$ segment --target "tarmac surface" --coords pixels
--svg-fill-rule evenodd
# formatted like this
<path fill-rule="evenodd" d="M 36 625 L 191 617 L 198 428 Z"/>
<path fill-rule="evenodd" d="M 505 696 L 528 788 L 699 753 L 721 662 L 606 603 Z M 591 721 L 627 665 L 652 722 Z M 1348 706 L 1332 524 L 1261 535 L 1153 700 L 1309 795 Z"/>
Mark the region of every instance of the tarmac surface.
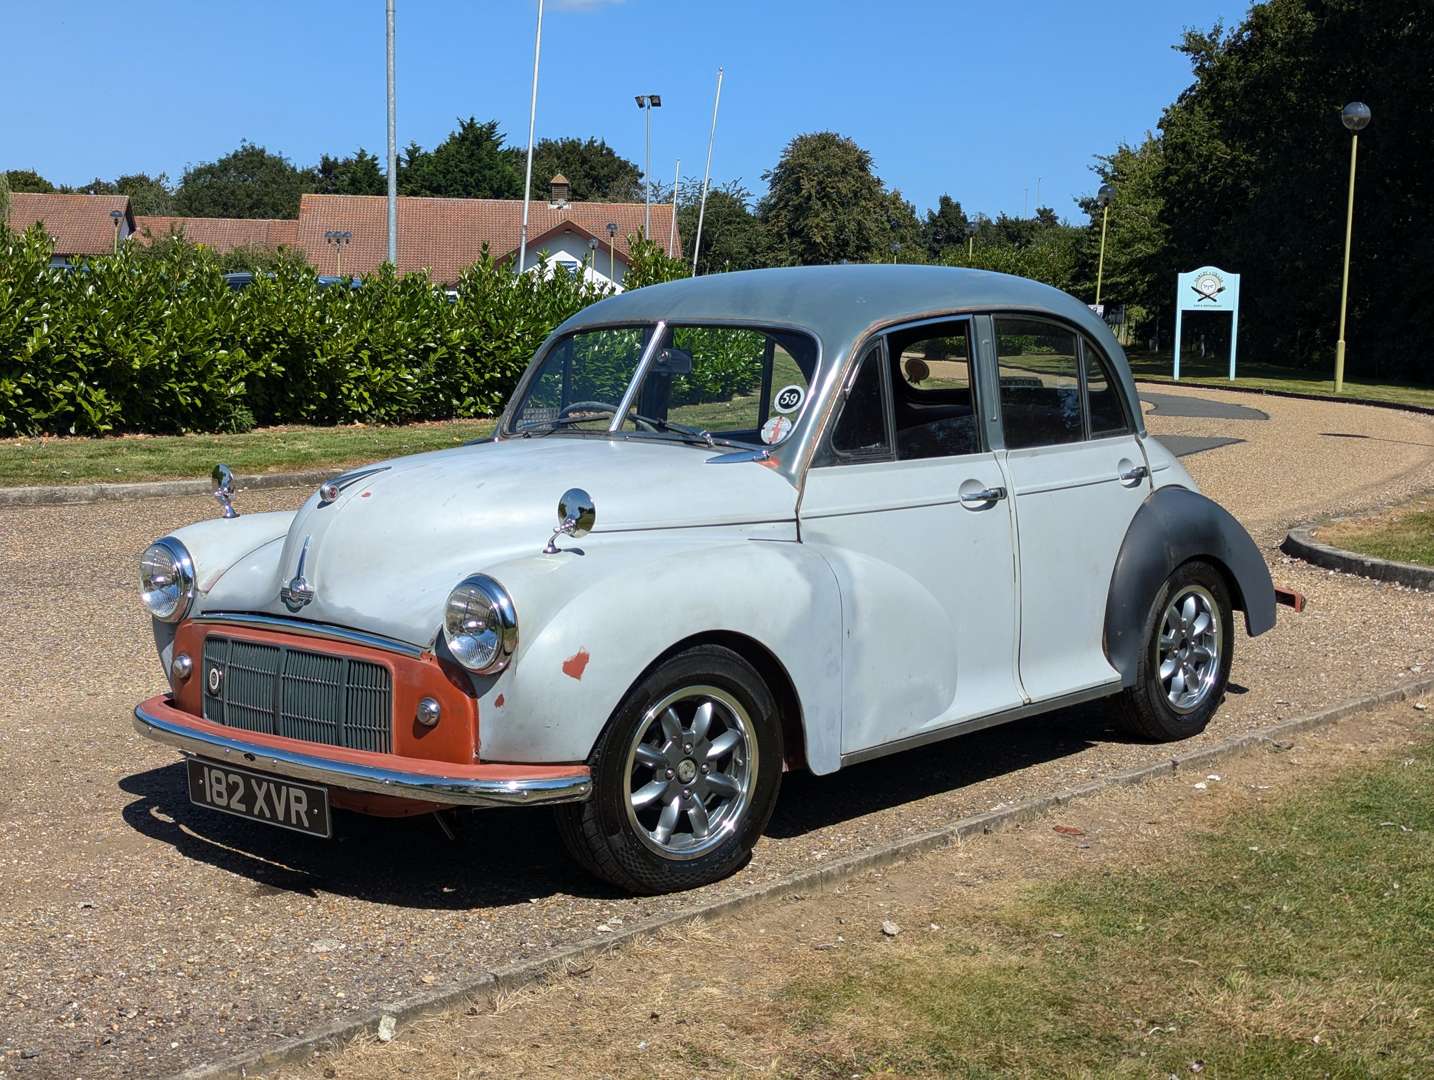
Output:
<path fill-rule="evenodd" d="M 820 777 L 788 775 L 776 814 L 750 865 L 730 881 L 677 897 L 632 899 L 596 884 L 566 862 L 547 813 L 534 809 L 468 814 L 456 840 L 447 840 L 431 819 L 379 820 L 338 813 L 331 842 L 253 825 L 190 805 L 178 756 L 133 734 L 130 709 L 162 685 L 147 622 L 135 595 L 135 558 L 154 536 L 215 512 L 207 497 L 4 510 L 0 522 L 0 827 L 0 1076 L 95 1078 L 162 1075 L 302 1032 L 354 1012 L 550 950 L 649 915 L 681 908 L 951 820 L 1165 758 L 1168 748 L 1131 742 L 1111 731 L 1099 704 L 1011 725 Z M 1231 693 L 1208 731 L 1185 746 L 1200 746 L 1434 671 L 1434 598 L 1395 586 L 1322 571 L 1282 556 L 1276 548 L 1289 524 L 1367 507 L 1434 486 L 1434 418 L 1328 402 L 1258 399 L 1269 418 L 1174 415 L 1158 406 L 1146 418 L 1155 435 L 1244 439 L 1186 459 L 1199 485 L 1243 521 L 1267 555 L 1277 582 L 1307 593 L 1311 606 L 1259 639 L 1238 638 Z M 295 507 L 308 490 L 247 492 L 240 505 L 246 511 Z"/>

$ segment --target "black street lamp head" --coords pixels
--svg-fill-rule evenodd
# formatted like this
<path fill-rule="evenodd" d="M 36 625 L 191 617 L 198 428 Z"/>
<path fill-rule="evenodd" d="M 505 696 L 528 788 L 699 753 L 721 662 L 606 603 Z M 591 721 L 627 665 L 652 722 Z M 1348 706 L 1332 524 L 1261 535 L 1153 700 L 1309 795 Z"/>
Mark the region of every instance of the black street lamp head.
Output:
<path fill-rule="evenodd" d="M 123 211 L 117 210 L 110 210 L 110 215 L 113 221 L 117 223 L 124 217 Z"/>
<path fill-rule="evenodd" d="M 662 103 L 661 96 L 657 94 L 648 94 L 648 100 L 651 107 L 661 107 Z"/>
<path fill-rule="evenodd" d="M 609 222 L 605 228 L 610 239 L 615 238 L 619 226 L 615 223 Z"/>
<path fill-rule="evenodd" d="M 1364 102 L 1355 101 L 1347 104 L 1342 110 L 1341 119 L 1344 126 L 1353 133 L 1357 133 L 1367 127 L 1372 117 L 1371 109 Z"/>
<path fill-rule="evenodd" d="M 1113 200 L 1115 194 L 1115 190 L 1113 186 L 1109 184 L 1102 184 L 1098 191 L 1096 199 L 1098 205 L 1103 208 L 1109 205 Z"/>

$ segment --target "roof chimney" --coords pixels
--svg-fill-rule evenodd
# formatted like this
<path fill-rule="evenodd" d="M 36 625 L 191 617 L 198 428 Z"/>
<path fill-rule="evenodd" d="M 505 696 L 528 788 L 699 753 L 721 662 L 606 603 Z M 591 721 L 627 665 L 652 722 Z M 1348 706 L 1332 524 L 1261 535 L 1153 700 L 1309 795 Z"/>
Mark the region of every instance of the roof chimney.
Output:
<path fill-rule="evenodd" d="M 569 202 L 570 192 L 570 184 L 567 178 L 560 173 L 552 177 L 550 181 L 550 205 L 557 207 L 565 206 Z"/>

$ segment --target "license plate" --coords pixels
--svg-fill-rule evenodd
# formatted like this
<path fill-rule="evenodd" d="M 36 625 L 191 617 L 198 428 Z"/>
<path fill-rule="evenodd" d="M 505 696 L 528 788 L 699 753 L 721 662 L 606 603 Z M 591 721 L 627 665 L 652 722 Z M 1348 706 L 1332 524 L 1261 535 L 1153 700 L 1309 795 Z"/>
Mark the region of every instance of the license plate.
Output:
<path fill-rule="evenodd" d="M 188 764 L 188 784 L 190 800 L 196 804 L 238 816 L 321 837 L 331 837 L 331 828 L 327 789 L 203 760 L 189 759 Z"/>

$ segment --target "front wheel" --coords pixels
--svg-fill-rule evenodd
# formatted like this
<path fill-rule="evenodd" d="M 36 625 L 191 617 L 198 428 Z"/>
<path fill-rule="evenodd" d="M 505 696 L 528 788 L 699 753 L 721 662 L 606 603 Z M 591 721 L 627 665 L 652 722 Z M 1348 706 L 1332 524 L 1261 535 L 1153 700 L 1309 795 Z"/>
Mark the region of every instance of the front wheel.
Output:
<path fill-rule="evenodd" d="M 1116 700 L 1120 723 L 1130 733 L 1157 741 L 1174 741 L 1190 737 L 1204 730 L 1226 692 L 1233 654 L 1233 617 L 1228 588 L 1220 572 L 1208 563 L 1193 561 L 1178 567 L 1155 593 L 1146 624 L 1147 643 L 1138 666 L 1134 685 L 1124 690 Z"/>
<path fill-rule="evenodd" d="M 660 663 L 632 689 L 604 731 L 590 760 L 595 788 L 589 801 L 557 807 L 559 830 L 567 849 L 587 870 L 630 892 L 654 894 L 688 889 L 724 878 L 744 864 L 770 817 L 780 784 L 783 753 L 776 702 L 761 676 L 737 652 L 707 644 L 682 652 Z"/>

